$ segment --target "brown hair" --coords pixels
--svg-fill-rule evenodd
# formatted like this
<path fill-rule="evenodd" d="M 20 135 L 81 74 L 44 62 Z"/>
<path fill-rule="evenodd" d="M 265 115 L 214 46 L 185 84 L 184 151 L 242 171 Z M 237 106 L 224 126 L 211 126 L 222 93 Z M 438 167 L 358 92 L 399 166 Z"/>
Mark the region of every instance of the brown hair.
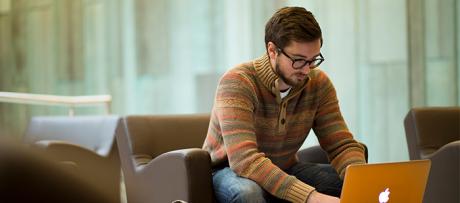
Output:
<path fill-rule="evenodd" d="M 278 10 L 270 19 L 266 24 L 265 29 L 265 44 L 267 49 L 268 42 L 272 42 L 281 49 L 288 45 L 291 41 L 304 42 L 311 42 L 320 39 L 322 44 L 322 34 L 321 29 L 318 23 L 311 12 L 301 7 L 285 7 Z"/>

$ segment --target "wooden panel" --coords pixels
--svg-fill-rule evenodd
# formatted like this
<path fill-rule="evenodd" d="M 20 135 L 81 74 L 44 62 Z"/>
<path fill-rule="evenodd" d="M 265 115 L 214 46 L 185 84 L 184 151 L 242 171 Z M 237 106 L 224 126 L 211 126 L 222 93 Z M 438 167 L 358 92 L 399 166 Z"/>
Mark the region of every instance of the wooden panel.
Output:
<path fill-rule="evenodd" d="M 243 0 L 236 0 L 234 1 L 225 1 L 225 6 L 226 10 L 225 14 L 225 22 L 223 28 L 226 32 L 224 45 L 226 53 L 226 67 L 230 68 L 231 67 L 244 61 L 251 60 L 251 44 L 252 36 L 250 35 L 252 26 L 251 21 L 246 19 L 251 19 L 251 2 Z M 234 11 L 238 11 L 238 15 L 235 15 Z"/>
<path fill-rule="evenodd" d="M 399 161 L 408 160 L 407 143 L 405 139 L 405 132 L 403 126 L 403 121 L 409 108 L 409 85 L 407 81 L 408 73 L 407 63 L 387 63 L 385 69 L 385 77 L 380 79 L 385 84 L 385 97 L 386 109 L 388 112 L 386 119 L 388 123 L 385 130 L 376 136 L 388 137 L 389 144 L 385 150 L 379 152 L 380 155 L 387 156 L 382 160 L 393 161 Z M 374 119 L 380 115 L 373 115 Z M 371 124 L 374 121 L 370 121 Z"/>
<path fill-rule="evenodd" d="M 55 39 L 54 28 L 54 15 L 52 6 L 43 6 L 39 7 L 37 6 L 23 14 L 25 19 L 24 25 L 25 57 L 25 67 L 29 84 L 29 92 L 34 93 L 51 94 L 52 92 L 55 71 L 54 60 L 55 59 L 54 54 Z"/>
<path fill-rule="evenodd" d="M 279 8 L 284 6 L 286 2 L 281 0 L 271 0 L 272 4 L 267 4 L 265 0 L 252 0 L 251 3 L 251 32 L 251 36 L 253 40 L 251 40 L 251 55 L 253 59 L 260 56 L 264 53 L 266 53 L 265 43 L 264 39 L 265 33 L 265 24 L 273 14 Z"/>
<path fill-rule="evenodd" d="M 373 63 L 385 63 L 389 61 L 405 61 L 407 58 L 407 45 L 406 47 L 407 42 L 405 32 L 407 26 L 406 21 L 406 5 L 404 1 L 396 0 L 388 0 L 384 1 L 378 0 L 368 0 L 368 14 L 367 16 L 372 23 L 368 25 L 369 42 L 369 60 Z"/>
<path fill-rule="evenodd" d="M 54 67 L 53 44 L 54 35 L 53 22 L 53 6 L 51 1 L 42 0 L 38 1 L 15 0 L 10 2 L 8 15 L 0 15 L 0 23 L 2 27 L 0 41 L 5 42 L 0 45 L 1 53 L 1 58 L 5 57 L 9 58 L 0 62 L 1 79 L 0 88 L 5 91 L 31 92 L 38 92 L 43 93 L 50 92 L 53 85 L 52 75 Z M 1 116 L 0 125 L 3 130 L 2 134 L 18 137 L 22 136 L 30 116 L 34 114 L 46 114 L 47 109 L 43 108 L 39 109 L 35 109 L 26 105 L 1 103 L 0 112 Z"/>
<path fill-rule="evenodd" d="M 439 6 L 439 2 L 430 0 L 424 0 L 417 3 L 423 5 L 423 13 L 424 17 L 420 23 L 424 23 L 424 33 L 426 49 L 426 58 L 439 58 L 441 53 L 440 48 L 441 50 L 441 39 L 440 35 L 444 35 L 445 34 L 439 31 L 440 27 L 439 23 L 441 19 L 440 12 L 442 12 Z"/>
<path fill-rule="evenodd" d="M 27 9 L 39 9 L 52 6 L 52 0 L 24 0 L 27 5 Z"/>
<path fill-rule="evenodd" d="M 0 15 L 6 15 L 10 12 L 11 8 L 11 0 L 0 0 Z"/>
<path fill-rule="evenodd" d="M 103 1 L 85 1 L 83 5 L 83 54 L 84 59 L 83 63 L 84 71 L 84 85 L 80 94 L 97 94 L 106 93 L 108 84 L 106 72 L 108 70 L 107 63 L 108 60 L 107 55 L 108 51 L 107 46 L 108 41 L 106 36 L 110 34 L 107 31 L 107 13 L 106 6 Z"/>
<path fill-rule="evenodd" d="M 164 74 L 169 71 L 170 61 L 181 60 L 171 55 L 170 46 L 171 41 L 170 36 L 170 26 L 175 26 L 170 24 L 170 14 L 171 10 L 169 0 L 160 0 L 156 1 L 144 0 L 138 0 L 135 5 L 136 13 L 136 29 L 138 72 L 139 75 L 148 74 Z"/>
<path fill-rule="evenodd" d="M 426 60 L 426 67 L 425 71 L 426 75 L 426 104 L 430 106 L 452 106 L 458 104 L 457 87 L 458 82 L 456 62 L 456 40 L 455 19 L 456 15 L 455 0 L 434 1 L 426 0 L 425 3 L 425 15 L 424 22 L 425 26 Z"/>
<path fill-rule="evenodd" d="M 388 156 L 385 152 L 389 150 L 388 125 L 388 115 L 389 111 L 385 101 L 387 95 L 386 88 L 386 81 L 384 81 L 385 69 L 382 67 L 370 67 L 367 71 L 366 78 L 362 80 L 362 84 L 366 84 L 366 88 L 361 93 L 361 97 L 364 97 L 362 103 L 366 103 L 366 105 L 361 106 L 360 123 L 360 131 L 362 135 L 362 141 L 367 144 L 369 151 L 369 162 L 377 162 L 385 160 L 388 160 Z"/>
<path fill-rule="evenodd" d="M 75 0 L 71 1 L 56 1 L 56 10 L 57 16 L 56 20 L 57 46 L 56 58 L 58 79 L 70 82 L 77 80 L 83 80 L 84 75 L 83 62 L 82 19 L 82 4 L 81 0 Z"/>
<path fill-rule="evenodd" d="M 359 1 L 359 8 L 358 27 L 359 33 L 356 34 L 359 52 L 357 57 L 358 63 L 359 87 L 359 132 L 364 143 L 369 143 L 370 157 L 371 162 L 393 161 L 404 160 L 408 160 L 404 131 L 402 127 L 402 121 L 408 108 L 409 98 L 409 87 L 407 81 L 408 76 L 407 65 L 407 58 L 406 27 L 405 20 L 406 8 L 404 1 L 395 1 Z M 393 12 L 385 12 L 389 10 Z"/>
<path fill-rule="evenodd" d="M 10 1 L 0 0 L 0 43 L 0 62 L 0 91 L 5 91 L 9 89 L 9 84 L 12 84 L 13 77 L 11 77 L 12 73 L 15 69 L 14 68 L 12 50 L 11 23 L 12 18 L 10 13 L 11 7 Z M 0 103 L 0 136 L 11 136 L 15 133 L 11 131 L 13 130 L 10 125 L 6 125 L 7 122 L 12 120 L 15 116 L 10 114 L 9 107 L 6 103 Z"/>
<path fill-rule="evenodd" d="M 195 100 L 196 106 L 195 108 L 197 112 L 206 113 L 210 113 L 214 102 L 214 98 L 218 83 L 219 79 L 222 75 L 218 73 L 212 73 L 210 74 L 204 74 L 196 75 L 195 77 L 196 85 L 196 98 Z"/>
<path fill-rule="evenodd" d="M 429 106 L 453 106 L 457 105 L 457 89 L 458 79 L 456 76 L 456 68 L 453 60 L 446 58 L 435 58 L 431 59 L 427 62 L 426 73 L 426 104 Z"/>
<path fill-rule="evenodd" d="M 1 70 L 0 79 L 0 91 L 7 91 L 9 87 L 7 85 L 12 83 L 13 78 L 11 75 L 15 69 L 14 64 L 12 48 L 13 47 L 12 38 L 11 28 L 12 24 L 11 22 L 12 18 L 8 13 L 0 14 L 0 43 L 0 58 L 0 72 Z"/>
<path fill-rule="evenodd" d="M 169 0 L 169 4 L 174 6 L 170 7 L 170 13 L 164 18 L 168 18 L 170 23 L 175 26 L 170 26 L 168 35 L 172 39 L 169 44 L 172 51 L 169 53 L 170 57 L 162 60 L 163 61 L 171 60 L 169 68 L 171 73 L 178 72 L 193 77 L 194 74 L 206 72 L 211 68 L 211 60 L 214 56 L 212 50 L 210 38 L 214 33 L 211 32 L 213 25 L 210 20 L 211 8 L 210 0 L 189 1 L 177 0 Z"/>
<path fill-rule="evenodd" d="M 425 66 L 426 68 L 425 59 L 425 53 L 426 48 L 425 41 L 425 32 L 423 18 L 424 18 L 423 1 L 415 0 L 407 0 L 408 11 L 407 15 L 409 20 L 408 27 L 409 45 L 408 49 L 409 55 L 409 73 L 410 95 L 410 107 L 419 106 L 426 106 L 425 95 Z"/>
<path fill-rule="evenodd" d="M 353 132 L 357 133 L 358 129 L 358 86 L 360 83 L 359 78 L 359 69 L 357 57 L 357 47 L 359 40 L 355 33 L 358 33 L 357 14 L 357 8 L 353 0 L 343 0 L 341 1 L 326 1 L 324 6 L 329 9 L 320 23 L 323 30 L 324 42 L 322 50 L 324 56 L 326 60 L 322 67 L 329 75 L 335 86 L 340 103 L 341 109 L 348 126 Z M 348 12 L 343 12 L 345 10 Z"/>

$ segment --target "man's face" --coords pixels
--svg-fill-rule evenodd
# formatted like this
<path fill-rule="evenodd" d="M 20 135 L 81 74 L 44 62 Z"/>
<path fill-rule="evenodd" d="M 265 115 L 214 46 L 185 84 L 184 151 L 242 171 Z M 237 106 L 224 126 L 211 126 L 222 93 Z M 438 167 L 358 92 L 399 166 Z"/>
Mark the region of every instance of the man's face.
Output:
<path fill-rule="evenodd" d="M 307 78 L 307 76 L 311 70 L 309 64 L 299 69 L 294 69 L 292 65 L 293 63 L 292 59 L 296 60 L 297 59 L 312 60 L 318 57 L 320 54 L 321 43 L 319 39 L 312 42 L 297 42 L 293 41 L 290 43 L 282 50 L 284 53 L 277 51 L 278 47 L 273 43 L 269 44 L 269 52 L 271 60 L 274 60 L 275 67 L 275 71 L 278 75 L 282 82 L 290 86 L 295 86 Z"/>

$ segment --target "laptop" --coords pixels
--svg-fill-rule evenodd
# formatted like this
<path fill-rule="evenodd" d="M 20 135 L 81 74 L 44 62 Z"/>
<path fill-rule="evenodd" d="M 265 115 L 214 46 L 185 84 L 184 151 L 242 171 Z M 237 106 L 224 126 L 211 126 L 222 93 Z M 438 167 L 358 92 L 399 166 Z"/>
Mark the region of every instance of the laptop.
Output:
<path fill-rule="evenodd" d="M 423 199 L 426 184 L 430 169 L 431 164 L 431 160 L 416 160 L 414 161 L 400 162 L 354 165 L 348 166 L 345 176 L 341 196 L 341 203 L 421 203 Z"/>

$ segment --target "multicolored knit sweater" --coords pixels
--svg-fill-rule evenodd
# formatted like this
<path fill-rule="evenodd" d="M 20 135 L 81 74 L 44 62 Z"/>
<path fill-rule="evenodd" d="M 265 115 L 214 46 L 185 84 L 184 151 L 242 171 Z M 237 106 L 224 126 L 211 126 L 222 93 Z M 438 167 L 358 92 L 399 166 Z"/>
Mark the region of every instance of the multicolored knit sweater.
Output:
<path fill-rule="evenodd" d="M 270 193 L 279 198 L 294 202 L 305 202 L 314 188 L 291 176 L 283 171 L 299 161 L 296 155 L 312 127 L 317 136 L 320 144 L 327 152 L 333 166 L 343 179 L 346 166 L 357 163 L 365 163 L 364 150 L 362 146 L 354 140 L 345 123 L 340 112 L 335 90 L 331 82 L 325 73 L 317 68 L 311 71 L 306 81 L 293 88 L 286 97 L 281 98 L 278 86 L 278 77 L 272 69 L 268 56 L 264 55 L 254 61 L 242 64 L 230 70 L 222 77 L 218 86 L 207 136 L 202 149 L 209 151 L 214 167 L 228 161 L 230 168 L 240 176 L 253 180 Z"/>

